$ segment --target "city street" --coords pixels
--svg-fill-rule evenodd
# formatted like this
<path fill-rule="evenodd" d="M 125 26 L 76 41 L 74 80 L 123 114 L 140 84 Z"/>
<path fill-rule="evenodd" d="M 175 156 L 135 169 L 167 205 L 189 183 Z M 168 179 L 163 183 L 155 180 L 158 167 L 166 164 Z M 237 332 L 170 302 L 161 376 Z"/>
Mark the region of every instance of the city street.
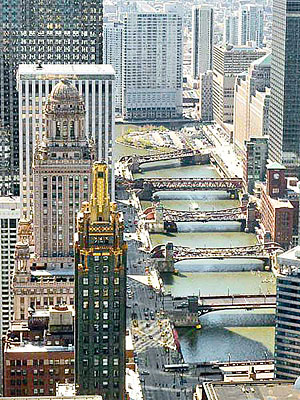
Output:
<path fill-rule="evenodd" d="M 178 372 L 164 372 L 163 366 L 167 364 L 185 363 L 174 344 L 173 337 L 170 325 L 163 312 L 164 304 L 164 299 L 162 295 L 150 287 L 132 278 L 127 278 L 127 327 L 132 330 L 132 334 L 135 352 L 135 359 L 138 369 L 145 399 L 150 400 L 192 399 L 192 394 L 194 386 L 199 382 L 198 377 L 193 369 L 184 373 Z M 141 243 L 134 240 L 127 240 L 128 250 L 127 275 L 146 275 L 145 267 L 151 267 L 151 261 L 150 256 L 138 249 Z M 136 225 L 134 223 L 138 217 L 133 206 L 118 202 L 118 209 L 124 213 L 125 233 L 134 233 Z M 118 193 L 118 199 L 126 200 L 127 192 Z M 137 326 L 133 326 L 134 320 Z"/>

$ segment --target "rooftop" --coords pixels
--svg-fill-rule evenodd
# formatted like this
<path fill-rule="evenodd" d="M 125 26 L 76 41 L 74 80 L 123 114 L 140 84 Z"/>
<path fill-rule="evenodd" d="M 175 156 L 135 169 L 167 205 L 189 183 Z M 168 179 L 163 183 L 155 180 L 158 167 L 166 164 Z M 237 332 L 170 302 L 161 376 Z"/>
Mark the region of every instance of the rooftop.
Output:
<path fill-rule="evenodd" d="M 208 400 L 273 400 L 281 400 L 285 399 L 294 400 L 299 400 L 300 396 L 300 392 L 293 388 L 293 381 L 260 381 L 262 382 L 240 383 L 215 382 L 204 383 L 204 387 L 208 396 Z"/>
<path fill-rule="evenodd" d="M 12 352 L 20 353 L 24 353 L 26 352 L 31 353 L 52 352 L 73 352 L 74 350 L 74 346 L 55 346 L 37 345 L 39 344 L 34 345 L 30 343 L 26 343 L 26 344 L 17 345 L 9 344 L 8 345 L 6 349 L 6 353 L 14 353 Z"/>
<path fill-rule="evenodd" d="M 57 79 L 66 77 L 72 80 L 77 80 L 79 76 L 96 75 L 103 76 L 108 74 L 112 80 L 115 73 L 114 69 L 111 65 L 105 64 L 20 64 L 19 66 L 18 73 L 19 79 L 25 79 L 33 75 L 41 78 L 48 79 L 53 79 L 53 78 Z"/>
<path fill-rule="evenodd" d="M 286 168 L 286 167 L 278 162 L 274 162 L 268 161 L 268 163 L 266 167 L 268 169 L 272 169 L 285 170 Z"/>
<path fill-rule="evenodd" d="M 270 67 L 271 65 L 271 53 L 269 53 L 252 62 L 252 65 L 256 65 L 262 67 Z"/>

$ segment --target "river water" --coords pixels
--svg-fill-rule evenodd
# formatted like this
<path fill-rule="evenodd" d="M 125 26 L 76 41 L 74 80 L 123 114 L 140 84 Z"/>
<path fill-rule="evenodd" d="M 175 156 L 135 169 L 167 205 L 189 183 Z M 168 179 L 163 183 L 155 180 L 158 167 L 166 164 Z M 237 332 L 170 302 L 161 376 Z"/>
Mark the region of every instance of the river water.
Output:
<path fill-rule="evenodd" d="M 179 328 L 178 332 L 183 356 L 187 362 L 195 362 L 219 360 L 243 360 L 262 359 L 273 356 L 274 342 L 274 328 L 272 324 L 274 316 L 272 311 L 264 310 L 260 311 L 248 311 L 214 312 L 201 317 L 202 330 L 191 328 Z M 251 260 L 196 260 L 177 263 L 176 267 L 179 272 L 178 276 L 163 275 L 166 290 L 177 296 L 185 296 L 199 293 L 203 295 L 214 294 L 258 294 L 275 293 L 275 282 L 270 273 L 257 270 L 263 268 L 261 261 Z M 240 224 L 233 222 L 225 223 L 182 223 L 178 225 L 178 232 L 173 234 L 151 234 L 152 245 L 170 242 L 179 245 L 194 247 L 229 247 L 256 244 L 255 235 L 240 232 Z M 216 210 L 238 206 L 238 201 L 229 199 L 227 192 L 163 192 L 158 195 L 164 207 L 185 210 L 193 209 L 204 210 Z M 142 173 L 134 175 L 138 177 L 217 177 L 218 173 L 212 166 L 189 166 L 183 167 L 177 162 L 172 161 L 161 164 L 155 164 L 142 166 Z M 145 150 L 136 150 L 117 144 L 115 154 L 117 160 L 121 155 L 144 154 Z M 126 130 L 128 126 L 116 126 L 117 135 Z M 143 207 L 147 207 L 151 203 L 143 202 Z"/>

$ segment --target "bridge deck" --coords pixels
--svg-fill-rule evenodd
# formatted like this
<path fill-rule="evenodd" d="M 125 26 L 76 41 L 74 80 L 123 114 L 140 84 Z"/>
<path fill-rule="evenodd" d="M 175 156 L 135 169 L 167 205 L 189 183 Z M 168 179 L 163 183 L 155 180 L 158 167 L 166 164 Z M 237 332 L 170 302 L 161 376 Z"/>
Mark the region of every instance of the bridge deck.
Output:
<path fill-rule="evenodd" d="M 257 308 L 275 307 L 276 303 L 276 295 L 233 295 L 231 296 L 205 296 L 199 298 L 199 309 L 204 308 L 215 309 L 220 308 L 224 309 L 225 308 Z"/>

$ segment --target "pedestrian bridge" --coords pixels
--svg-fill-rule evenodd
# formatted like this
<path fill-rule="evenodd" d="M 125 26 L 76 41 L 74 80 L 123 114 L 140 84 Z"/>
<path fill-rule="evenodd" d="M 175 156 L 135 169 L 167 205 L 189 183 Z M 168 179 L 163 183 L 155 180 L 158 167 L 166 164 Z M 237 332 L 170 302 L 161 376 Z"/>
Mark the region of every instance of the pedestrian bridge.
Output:
<path fill-rule="evenodd" d="M 149 163 L 179 159 L 182 165 L 204 164 L 208 164 L 210 161 L 210 151 L 188 150 L 180 150 L 176 151 L 163 153 L 154 153 L 146 155 L 138 156 L 139 155 L 125 156 L 121 157 L 119 161 L 125 163 L 132 173 L 140 172 L 140 167 L 142 164 Z"/>

